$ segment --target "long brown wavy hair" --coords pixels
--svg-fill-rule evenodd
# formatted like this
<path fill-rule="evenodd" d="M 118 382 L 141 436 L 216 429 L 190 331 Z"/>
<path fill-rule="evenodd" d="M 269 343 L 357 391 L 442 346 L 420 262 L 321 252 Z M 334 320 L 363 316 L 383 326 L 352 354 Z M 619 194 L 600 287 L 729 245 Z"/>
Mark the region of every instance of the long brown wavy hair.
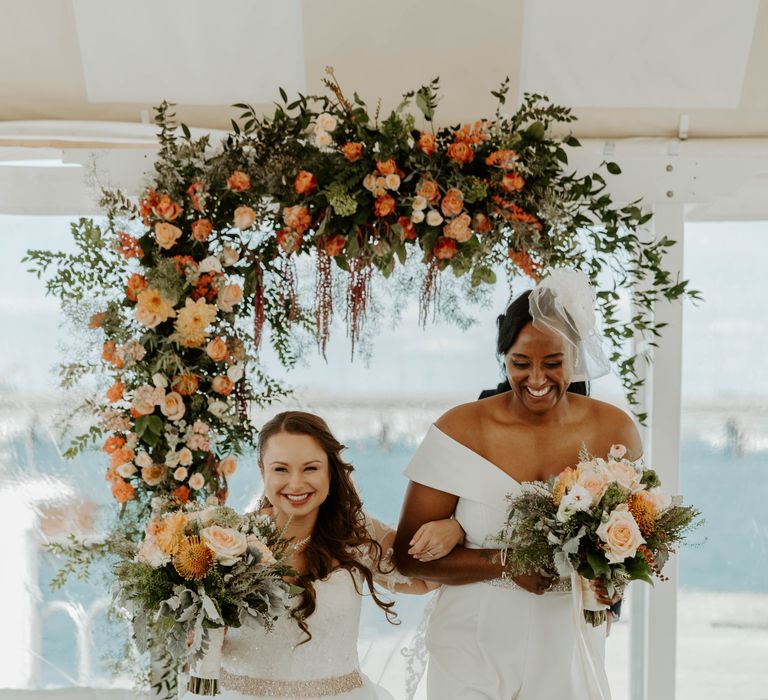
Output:
<path fill-rule="evenodd" d="M 306 621 L 316 609 L 316 593 L 313 582 L 325 578 L 337 568 L 347 569 L 352 574 L 356 569 L 365 581 L 374 601 L 385 613 L 389 622 L 396 624 L 396 614 L 392 609 L 394 603 L 380 599 L 374 587 L 373 572 L 355 557 L 359 550 L 370 551 L 374 561 L 381 561 L 382 547 L 371 536 L 367 529 L 361 500 L 351 479 L 352 465 L 342 460 L 341 453 L 345 448 L 333 435 L 324 420 L 314 414 L 298 411 L 287 411 L 278 414 L 262 427 L 258 435 L 259 467 L 264 472 L 263 456 L 266 444 L 275 435 L 282 432 L 309 436 L 315 439 L 326 453 L 329 467 L 330 485 L 328 497 L 321 505 L 309 544 L 304 551 L 307 570 L 297 578 L 296 584 L 304 589 L 300 604 L 294 608 L 293 616 L 307 636 L 303 644 L 312 638 Z M 265 495 L 262 501 L 262 507 L 272 506 Z M 355 589 L 362 594 L 358 581 L 353 574 Z"/>

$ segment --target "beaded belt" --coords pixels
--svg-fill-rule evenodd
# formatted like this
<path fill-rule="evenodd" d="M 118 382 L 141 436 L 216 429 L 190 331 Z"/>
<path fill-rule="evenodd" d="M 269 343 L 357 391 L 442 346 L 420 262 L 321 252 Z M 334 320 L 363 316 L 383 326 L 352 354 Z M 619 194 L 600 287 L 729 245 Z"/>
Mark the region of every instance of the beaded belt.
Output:
<path fill-rule="evenodd" d="M 520 586 L 511 578 L 494 578 L 485 581 L 488 585 L 517 590 L 527 590 Z M 553 584 L 546 592 L 571 592 L 571 580 L 562 578 L 556 580 Z"/>
<path fill-rule="evenodd" d="M 222 669 L 220 678 L 221 686 L 226 689 L 236 691 L 242 694 L 260 697 L 279 697 L 300 698 L 333 696 L 363 687 L 363 680 L 361 675 L 357 670 L 341 676 L 309 680 L 300 680 L 294 681 L 265 679 L 233 674 L 227 672 Z"/>

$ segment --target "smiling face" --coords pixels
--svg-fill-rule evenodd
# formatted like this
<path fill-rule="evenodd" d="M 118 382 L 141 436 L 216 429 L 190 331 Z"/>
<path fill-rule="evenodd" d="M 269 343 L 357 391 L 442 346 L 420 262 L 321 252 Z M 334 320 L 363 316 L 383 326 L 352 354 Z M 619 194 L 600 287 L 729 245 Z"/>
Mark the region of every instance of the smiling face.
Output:
<path fill-rule="evenodd" d="M 571 352 L 562 338 L 555 334 L 543 332 L 528 323 L 522 329 L 505 355 L 505 365 L 510 384 L 515 397 L 531 412 L 538 415 L 545 413 L 554 407 L 566 393 L 573 374 L 573 358 Z"/>
<path fill-rule="evenodd" d="M 290 519 L 310 519 L 315 522 L 320 506 L 328 496 L 330 488 L 330 475 L 328 457 L 320 443 L 310 435 L 291 433 L 283 431 L 270 436 L 261 451 L 261 463 L 265 494 L 280 520 Z"/>

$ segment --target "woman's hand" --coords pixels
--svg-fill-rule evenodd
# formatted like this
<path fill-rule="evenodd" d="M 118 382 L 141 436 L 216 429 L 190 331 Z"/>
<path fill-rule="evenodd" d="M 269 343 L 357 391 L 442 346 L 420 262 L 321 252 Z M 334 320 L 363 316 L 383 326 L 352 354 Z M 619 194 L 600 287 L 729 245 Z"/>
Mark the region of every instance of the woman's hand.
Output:
<path fill-rule="evenodd" d="M 602 604 L 607 606 L 611 606 L 620 600 L 622 596 L 620 591 L 616 591 L 613 597 L 609 596 L 606 586 L 598 579 L 594 579 L 589 582 L 590 587 L 594 593 L 597 601 Z"/>
<path fill-rule="evenodd" d="M 521 574 L 511 576 L 512 580 L 527 591 L 537 595 L 542 595 L 550 589 L 555 580 L 551 577 L 546 577 L 536 573 L 530 574 Z"/>
<path fill-rule="evenodd" d="M 464 530 L 455 519 L 444 519 L 426 523 L 420 526 L 409 543 L 410 547 L 407 553 L 419 561 L 426 562 L 442 558 L 451 552 L 456 545 L 463 543 L 465 536 Z"/>

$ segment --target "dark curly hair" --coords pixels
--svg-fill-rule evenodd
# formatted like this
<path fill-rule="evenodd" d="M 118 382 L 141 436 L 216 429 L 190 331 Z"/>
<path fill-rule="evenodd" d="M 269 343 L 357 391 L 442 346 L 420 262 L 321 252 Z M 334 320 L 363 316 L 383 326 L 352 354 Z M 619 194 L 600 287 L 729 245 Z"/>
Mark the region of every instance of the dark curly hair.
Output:
<path fill-rule="evenodd" d="M 391 623 L 396 624 L 396 615 L 392 608 L 395 603 L 382 600 L 375 591 L 372 570 L 356 558 L 356 552 L 362 549 L 372 552 L 374 561 L 381 561 L 382 548 L 368 531 L 360 497 L 351 479 L 353 466 L 342 460 L 341 453 L 345 448 L 333 435 L 324 420 L 314 414 L 298 411 L 287 411 L 278 414 L 262 427 L 258 435 L 259 467 L 263 470 L 263 456 L 265 447 L 270 438 L 279 433 L 306 435 L 315 439 L 326 453 L 329 467 L 330 485 L 328 497 L 321 505 L 309 544 L 304 552 L 307 569 L 306 573 L 300 574 L 296 582 L 303 590 L 301 602 L 293 611 L 293 615 L 307 636 L 303 644 L 312 638 L 306 621 L 316 609 L 316 593 L 313 582 L 324 579 L 336 568 L 346 569 L 352 574 L 356 569 L 365 581 L 374 601 L 384 612 Z M 271 505 L 265 495 L 262 502 L 265 507 Z M 359 594 L 358 580 L 353 576 L 354 584 Z"/>

